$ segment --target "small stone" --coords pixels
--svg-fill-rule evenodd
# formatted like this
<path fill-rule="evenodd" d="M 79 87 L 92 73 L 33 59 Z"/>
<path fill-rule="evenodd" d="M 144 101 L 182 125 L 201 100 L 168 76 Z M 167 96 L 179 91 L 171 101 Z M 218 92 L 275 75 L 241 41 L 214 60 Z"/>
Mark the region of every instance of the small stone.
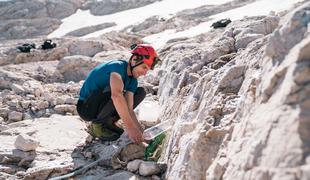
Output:
<path fill-rule="evenodd" d="M 92 158 L 92 152 L 86 152 L 83 154 L 85 158 Z"/>
<path fill-rule="evenodd" d="M 29 107 L 30 103 L 30 101 L 21 101 L 21 106 L 25 109 L 27 109 Z"/>
<path fill-rule="evenodd" d="M 127 165 L 127 169 L 131 172 L 136 172 L 139 168 L 140 164 L 144 161 L 138 159 L 136 160 L 130 161 Z"/>
<path fill-rule="evenodd" d="M 160 180 L 160 177 L 156 175 L 152 175 L 151 178 L 153 180 Z"/>
<path fill-rule="evenodd" d="M 65 100 L 65 104 L 72 104 L 73 105 L 77 103 L 77 100 L 74 98 L 70 97 Z"/>
<path fill-rule="evenodd" d="M 18 105 L 18 101 L 16 100 L 11 100 L 13 101 L 8 101 L 7 104 L 11 107 L 15 107 L 15 109 Z"/>
<path fill-rule="evenodd" d="M 10 111 L 12 112 L 9 112 L 8 116 L 8 120 L 16 122 L 14 121 L 21 121 L 23 117 L 23 113 L 14 111 Z"/>
<path fill-rule="evenodd" d="M 25 92 L 25 89 L 20 85 L 13 83 L 11 86 L 12 91 L 13 91 L 17 94 L 19 94 Z"/>
<path fill-rule="evenodd" d="M 1 125 L 0 123 L 0 132 L 4 131 L 10 128 L 8 127 L 10 126 L 5 125 Z"/>
<path fill-rule="evenodd" d="M 161 170 L 157 164 L 156 162 L 148 161 L 144 161 L 140 164 L 139 169 L 139 174 L 143 176 L 149 176 L 157 174 L 161 172 Z"/>
<path fill-rule="evenodd" d="M 93 136 L 89 134 L 86 139 L 87 144 L 88 143 L 92 142 L 93 138 Z"/>
<path fill-rule="evenodd" d="M 49 106 L 49 105 L 48 101 L 39 101 L 37 105 L 37 109 L 39 110 L 48 108 Z"/>
<path fill-rule="evenodd" d="M 18 135 L 14 144 L 15 148 L 23 151 L 29 151 L 34 150 L 39 146 L 39 142 L 35 140 L 35 139 L 30 136 L 26 134 L 22 134 Z"/>
<path fill-rule="evenodd" d="M 56 105 L 66 104 L 65 103 L 65 99 L 64 99 L 60 97 L 56 98 Z"/>
<path fill-rule="evenodd" d="M 5 118 L 3 119 L 7 118 L 10 111 L 8 108 L 0 108 L 0 117 Z"/>
<path fill-rule="evenodd" d="M 31 119 L 32 119 L 32 117 L 29 113 L 25 113 L 23 114 L 24 120 Z"/>
<path fill-rule="evenodd" d="M 54 108 L 55 111 L 60 114 L 64 114 L 68 112 L 69 112 L 71 113 L 75 111 L 76 107 L 75 105 L 56 105 Z"/>

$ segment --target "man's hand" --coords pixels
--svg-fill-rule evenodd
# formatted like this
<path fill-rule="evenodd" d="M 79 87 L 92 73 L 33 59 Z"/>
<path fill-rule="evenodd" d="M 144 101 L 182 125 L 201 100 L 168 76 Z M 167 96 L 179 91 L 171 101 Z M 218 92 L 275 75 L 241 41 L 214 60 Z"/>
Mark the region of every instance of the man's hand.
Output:
<path fill-rule="evenodd" d="M 142 142 L 143 141 L 142 132 L 137 128 L 127 128 L 125 129 L 129 136 L 129 137 L 133 142 L 137 144 Z"/>

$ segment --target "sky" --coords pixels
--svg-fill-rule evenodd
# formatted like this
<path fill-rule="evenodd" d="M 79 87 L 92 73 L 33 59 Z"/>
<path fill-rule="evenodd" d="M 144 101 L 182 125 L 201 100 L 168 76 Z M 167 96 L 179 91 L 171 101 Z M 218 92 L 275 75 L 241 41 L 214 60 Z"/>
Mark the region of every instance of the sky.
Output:
<path fill-rule="evenodd" d="M 171 17 L 176 13 L 185 9 L 189 9 L 196 8 L 203 5 L 216 5 L 225 3 L 232 0 L 164 0 L 149 5 L 108 15 L 100 16 L 94 16 L 87 10 L 83 11 L 79 10 L 74 14 L 62 20 L 60 27 L 50 34 L 48 36 L 49 38 L 60 37 L 71 31 L 88 26 L 95 25 L 107 22 L 114 22 L 118 25 L 91 33 L 81 38 L 87 38 L 100 36 L 103 33 L 115 30 L 120 30 L 127 26 L 140 23 L 149 17 L 156 15 L 167 18 Z M 153 45 L 157 49 L 161 48 L 170 39 L 182 37 L 192 37 L 206 32 L 210 30 L 210 26 L 214 21 L 229 17 L 232 20 L 236 20 L 241 19 L 245 16 L 249 16 L 266 15 L 273 11 L 276 13 L 291 8 L 295 3 L 303 1 L 301 0 L 259 0 L 257 1 L 242 7 L 237 8 L 211 16 L 211 20 L 200 24 L 184 31 L 178 32 L 174 29 L 170 29 L 160 33 L 145 37 L 143 40 Z"/>

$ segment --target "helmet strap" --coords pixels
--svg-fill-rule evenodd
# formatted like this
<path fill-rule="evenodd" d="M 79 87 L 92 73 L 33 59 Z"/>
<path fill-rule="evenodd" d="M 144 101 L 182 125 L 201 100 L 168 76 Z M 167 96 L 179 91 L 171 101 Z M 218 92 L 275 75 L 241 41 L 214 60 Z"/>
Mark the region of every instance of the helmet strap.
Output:
<path fill-rule="evenodd" d="M 143 62 L 141 59 L 141 62 L 139 62 L 136 64 L 132 66 L 131 61 L 132 63 L 132 58 L 135 56 L 139 56 L 135 54 L 133 54 L 130 58 L 129 62 L 130 68 L 131 76 L 133 76 L 133 69 L 138 66 L 144 63 Z"/>

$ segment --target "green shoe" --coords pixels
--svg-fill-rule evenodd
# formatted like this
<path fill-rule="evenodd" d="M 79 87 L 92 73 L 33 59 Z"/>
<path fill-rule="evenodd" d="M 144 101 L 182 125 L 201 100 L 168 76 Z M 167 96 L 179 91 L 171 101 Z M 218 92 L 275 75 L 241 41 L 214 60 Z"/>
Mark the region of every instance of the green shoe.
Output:
<path fill-rule="evenodd" d="M 107 121 L 104 121 L 104 126 L 110 130 L 117 133 L 117 134 L 122 135 L 124 131 L 123 129 L 119 127 L 114 124 L 117 120 L 114 120 L 116 119 L 112 117 L 105 120 Z"/>
<path fill-rule="evenodd" d="M 93 136 L 98 138 L 103 141 L 113 141 L 117 140 L 120 136 L 119 134 L 110 130 L 106 128 L 105 128 L 103 124 L 96 123 L 92 123 L 90 127 L 90 134 Z"/>

